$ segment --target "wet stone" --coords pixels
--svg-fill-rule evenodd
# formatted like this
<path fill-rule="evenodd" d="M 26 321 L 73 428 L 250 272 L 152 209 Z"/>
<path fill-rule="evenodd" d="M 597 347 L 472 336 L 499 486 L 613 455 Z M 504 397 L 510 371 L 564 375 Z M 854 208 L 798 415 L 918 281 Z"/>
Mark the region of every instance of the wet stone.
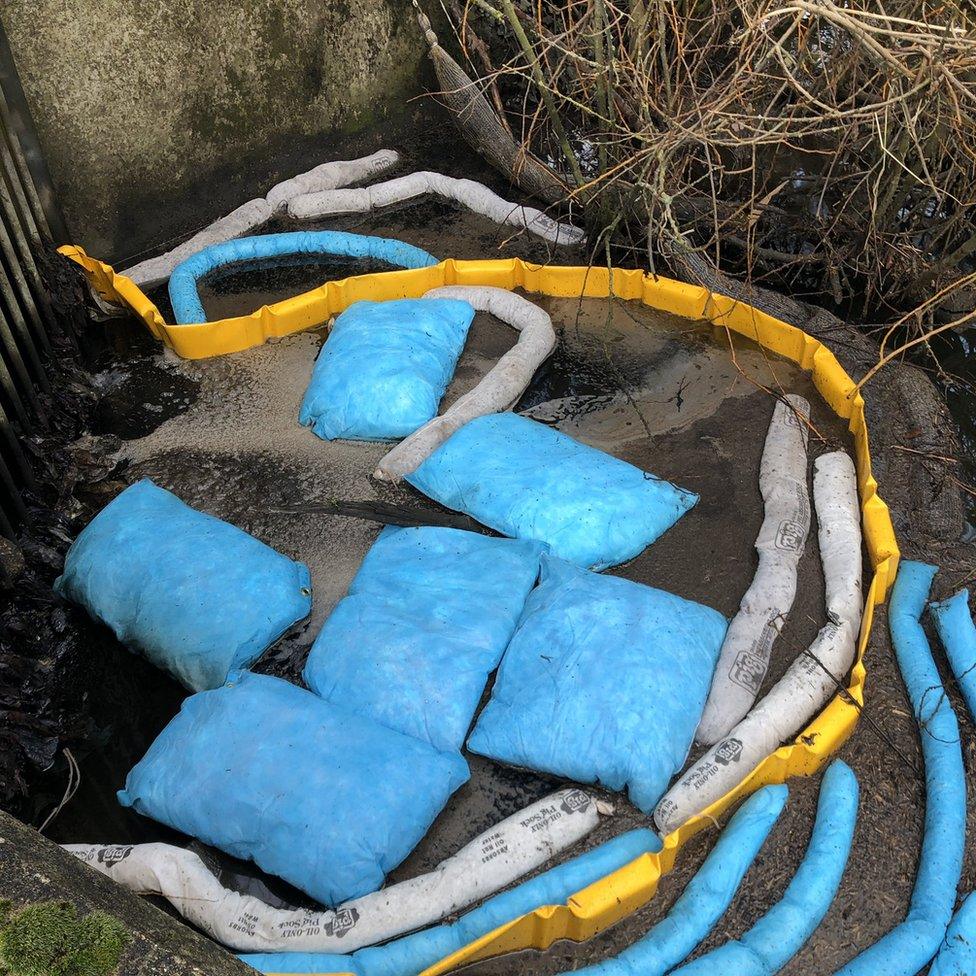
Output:
<path fill-rule="evenodd" d="M 26 568 L 25 558 L 19 547 L 7 539 L 0 537 L 0 589 L 6 589 L 13 586 Z"/>

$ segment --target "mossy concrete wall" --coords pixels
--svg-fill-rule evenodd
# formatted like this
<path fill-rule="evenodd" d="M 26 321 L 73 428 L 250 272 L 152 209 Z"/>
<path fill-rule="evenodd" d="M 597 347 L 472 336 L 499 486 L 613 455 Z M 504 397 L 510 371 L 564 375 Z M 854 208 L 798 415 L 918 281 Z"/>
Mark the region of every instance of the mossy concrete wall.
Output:
<path fill-rule="evenodd" d="M 407 0 L 4 0 L 0 13 L 70 233 L 93 254 L 116 262 L 167 238 L 186 233 L 263 190 L 268 183 L 329 157 L 332 151 L 359 149 L 352 135 L 401 118 L 411 98 L 422 90 L 427 71 L 424 44 Z"/>
<path fill-rule="evenodd" d="M 77 916 L 83 920 L 94 911 L 107 913 L 125 929 L 124 946 L 116 976 L 253 976 L 253 971 L 216 944 L 81 862 L 35 831 L 0 811 L 0 902 L 10 902 L 9 909 L 16 913 L 30 906 L 50 907 L 53 902 L 74 906 Z M 37 940 L 50 944 L 59 933 L 37 929 Z M 48 971 L 39 967 L 26 971 L 34 974 Z M 5 960 L 0 956 L 0 971 L 6 972 Z M 97 973 L 97 969 L 81 968 L 82 972 Z M 19 970 L 12 970 L 9 976 L 20 976 Z"/>

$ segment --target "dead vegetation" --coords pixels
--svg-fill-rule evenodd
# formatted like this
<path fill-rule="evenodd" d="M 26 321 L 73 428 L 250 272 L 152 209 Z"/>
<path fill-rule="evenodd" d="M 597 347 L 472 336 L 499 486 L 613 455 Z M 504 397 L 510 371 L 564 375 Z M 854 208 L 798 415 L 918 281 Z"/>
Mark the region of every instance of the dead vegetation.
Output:
<path fill-rule="evenodd" d="M 653 267 L 662 256 L 703 278 L 708 267 L 830 303 L 865 321 L 892 320 L 970 271 L 976 249 L 976 6 L 953 0 L 723 0 L 451 0 L 447 10 L 483 108 L 489 104 L 510 134 L 522 166 L 537 187 L 543 167 L 555 184 L 584 211 L 592 239 L 601 249 L 612 244 Z"/>

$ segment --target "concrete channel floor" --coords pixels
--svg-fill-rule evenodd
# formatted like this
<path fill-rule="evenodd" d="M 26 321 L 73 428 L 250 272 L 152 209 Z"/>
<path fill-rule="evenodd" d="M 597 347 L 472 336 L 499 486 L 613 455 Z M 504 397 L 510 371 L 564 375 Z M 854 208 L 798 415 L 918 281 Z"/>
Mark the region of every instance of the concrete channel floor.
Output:
<path fill-rule="evenodd" d="M 723 334 L 628 303 L 534 298 L 553 315 L 561 345 L 517 408 L 702 495 L 699 505 L 651 548 L 613 573 L 669 590 L 732 615 L 755 569 L 754 538 L 762 518 L 757 466 L 774 401 L 763 387 L 802 393 L 814 404 L 810 457 L 851 444 L 845 429 L 823 404 L 804 373 L 746 343 L 737 343 L 734 365 Z M 373 522 L 330 515 L 274 511 L 325 501 L 392 501 L 421 507 L 431 505 L 412 489 L 378 484 L 369 477 L 385 446 L 321 441 L 297 424 L 298 407 L 324 334 L 319 330 L 273 342 L 237 355 L 193 363 L 178 361 L 140 339 L 139 352 L 103 376 L 106 431 L 122 435 L 129 480 L 148 475 L 192 504 L 234 523 L 311 567 L 316 602 L 311 621 L 267 654 L 259 667 L 295 680 L 321 622 L 341 596 L 379 528 Z M 885 638 L 882 612 L 869 658 L 867 719 L 841 753 L 859 776 L 863 797 L 855 847 L 840 895 L 812 941 L 783 972 L 795 976 L 828 973 L 903 917 L 914 876 L 923 810 L 915 730 Z M 329 226 L 400 238 L 442 256 L 477 257 L 511 254 L 575 264 L 580 256 L 519 239 L 501 246 L 509 231 L 440 203 L 424 201 L 393 213 L 330 222 Z M 472 758 L 472 779 L 455 796 L 417 851 L 393 874 L 393 881 L 428 869 L 471 837 L 556 786 L 556 781 Z M 819 786 L 816 778 L 791 782 L 791 801 L 730 909 L 703 949 L 740 934 L 780 896 L 805 850 Z M 712 831 L 693 839 L 649 905 L 584 946 L 561 942 L 546 951 L 486 961 L 464 970 L 484 976 L 514 971 L 553 974 L 613 955 L 642 935 L 673 903 L 715 839 Z M 132 659 L 134 694 L 146 696 L 148 716 L 127 759 L 116 750 L 88 779 L 76 805 L 104 793 L 99 805 L 124 837 L 92 837 L 85 809 L 63 814 L 52 833 L 58 841 L 133 841 L 172 837 L 127 811 L 107 813 L 123 774 L 177 705 L 180 691 L 156 677 L 157 693 L 138 687 L 155 671 Z M 210 317 L 243 312 L 353 270 L 332 264 L 232 273 L 207 283 L 203 298 Z M 810 641 L 823 622 L 823 586 L 814 525 L 800 566 L 798 595 L 788 624 L 776 648 L 767 686 Z M 468 390 L 515 338 L 511 329 L 479 313 L 446 402 Z M 588 846 L 646 821 L 618 796 L 618 812 L 584 843 Z M 968 769 L 974 757 L 973 729 L 962 719 Z M 976 870 L 969 856 L 962 890 L 976 885 Z M 163 292 L 153 293 L 168 318 Z"/>

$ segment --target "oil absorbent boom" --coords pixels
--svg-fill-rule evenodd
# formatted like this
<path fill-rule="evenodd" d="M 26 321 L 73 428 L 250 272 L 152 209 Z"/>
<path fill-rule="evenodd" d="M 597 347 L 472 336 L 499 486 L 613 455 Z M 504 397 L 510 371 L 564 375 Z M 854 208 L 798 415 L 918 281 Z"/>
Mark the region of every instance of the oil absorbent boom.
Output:
<path fill-rule="evenodd" d="M 350 952 L 436 922 L 512 883 L 582 838 L 596 827 L 600 813 L 610 810 L 580 789 L 571 788 L 549 795 L 488 829 L 430 872 L 323 911 L 274 909 L 255 897 L 224 888 L 195 852 L 167 844 L 113 845 L 64 845 L 70 853 L 135 893 L 165 897 L 184 918 L 230 948 L 242 951 Z"/>
<path fill-rule="evenodd" d="M 444 286 L 427 291 L 423 299 L 459 299 L 467 302 L 477 310 L 491 314 L 520 332 L 518 342 L 506 352 L 474 388 L 454 402 L 443 414 L 434 418 L 403 440 L 381 459 L 374 474 L 378 479 L 397 482 L 415 471 L 426 458 L 464 424 L 477 417 L 510 409 L 522 395 L 539 367 L 556 347 L 556 337 L 550 316 L 537 305 L 506 289 L 487 286 Z"/>
<path fill-rule="evenodd" d="M 861 539 L 856 477 L 853 463 L 845 452 L 835 452 L 819 457 L 814 466 L 814 494 L 818 520 L 818 536 L 826 589 L 827 621 L 808 650 L 795 659 L 784 675 L 752 711 L 702 757 L 671 788 L 655 809 L 655 824 L 666 835 L 722 797 L 777 748 L 797 734 L 829 700 L 852 665 L 862 610 L 861 587 Z"/>
<path fill-rule="evenodd" d="M 797 587 L 797 566 L 804 549 L 810 525 L 810 507 L 807 489 L 807 419 L 811 411 L 808 401 L 792 393 L 776 403 L 761 461 L 759 483 L 766 513 L 755 545 L 759 555 L 759 566 L 726 635 L 703 715 L 695 740 L 708 746 L 720 740 L 744 717 L 754 703 L 768 667 L 773 643 L 780 634 L 794 600 Z"/>
<path fill-rule="evenodd" d="M 266 196 L 252 199 L 195 233 L 187 240 L 163 254 L 145 260 L 121 271 L 142 289 L 150 288 L 166 280 L 178 264 L 207 247 L 246 235 L 286 208 L 290 199 L 294 196 L 331 188 L 341 187 L 377 176 L 399 163 L 399 153 L 385 149 L 359 159 L 330 161 L 275 185 Z"/>

